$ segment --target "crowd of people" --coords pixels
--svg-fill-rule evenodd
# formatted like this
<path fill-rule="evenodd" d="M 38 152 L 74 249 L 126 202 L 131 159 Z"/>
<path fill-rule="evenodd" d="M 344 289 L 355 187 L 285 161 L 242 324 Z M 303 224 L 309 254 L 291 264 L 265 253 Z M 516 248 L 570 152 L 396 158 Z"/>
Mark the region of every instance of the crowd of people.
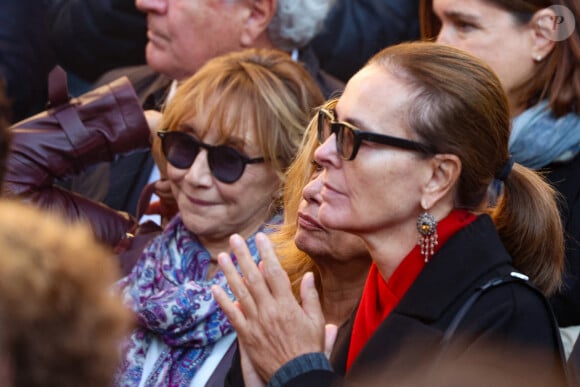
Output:
<path fill-rule="evenodd" d="M 493 385 L 506 378 L 513 386 L 580 386 L 580 135 L 580 5 L 573 0 L 420 0 L 416 1 L 266 0 L 110 0 L 102 2 L 45 1 L 32 17 L 42 21 L 28 37 L 35 54 L 47 53 L 37 65 L 27 62 L 31 85 L 47 77 L 47 109 L 26 117 L 39 96 L 15 95 L 14 48 L 23 30 L 11 22 L 0 28 L 0 56 L 0 248 L 0 384 L 8 386 L 200 386 Z M 73 98 L 62 68 L 47 72 L 47 64 L 60 63 L 69 73 L 69 86 L 79 76 L 84 90 Z M 15 4 L 0 5 L 17 17 L 24 10 Z M 123 34 L 122 19 L 134 23 L 132 34 Z M 88 51 L 99 57 L 92 65 Z M 128 55 L 118 55 L 123 44 Z"/>

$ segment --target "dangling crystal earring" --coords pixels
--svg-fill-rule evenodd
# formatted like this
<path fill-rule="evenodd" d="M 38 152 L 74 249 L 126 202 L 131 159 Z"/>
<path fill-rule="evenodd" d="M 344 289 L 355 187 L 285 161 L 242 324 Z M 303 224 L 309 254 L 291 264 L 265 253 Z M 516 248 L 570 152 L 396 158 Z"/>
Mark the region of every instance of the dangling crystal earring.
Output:
<path fill-rule="evenodd" d="M 437 226 L 437 222 L 433 215 L 429 214 L 428 212 L 424 212 L 424 213 L 418 216 L 416 225 L 419 233 L 418 240 L 417 244 L 420 246 L 420 250 L 421 254 L 424 258 L 425 262 L 427 263 L 429 259 L 434 253 L 434 248 L 438 243 Z"/>

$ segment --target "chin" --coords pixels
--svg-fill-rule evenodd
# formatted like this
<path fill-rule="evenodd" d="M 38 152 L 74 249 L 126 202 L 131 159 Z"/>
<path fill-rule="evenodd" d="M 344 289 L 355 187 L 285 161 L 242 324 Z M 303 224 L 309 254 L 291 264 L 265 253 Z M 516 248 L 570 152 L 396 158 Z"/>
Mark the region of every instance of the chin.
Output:
<path fill-rule="evenodd" d="M 308 233 L 301 233 L 303 234 L 298 233 L 295 237 L 295 244 L 298 249 L 308 254 L 309 255 L 316 254 L 316 252 L 320 250 L 320 245 L 324 242 L 323 238 L 319 237 L 313 237 L 311 233 L 307 234 Z M 321 236 L 320 233 L 316 233 L 317 236 Z"/>
<path fill-rule="evenodd" d="M 154 47 L 149 43 L 146 50 L 146 60 L 149 67 L 157 72 L 161 73 L 169 78 L 176 79 L 173 67 L 171 58 L 167 56 L 164 52 L 159 50 Z"/>

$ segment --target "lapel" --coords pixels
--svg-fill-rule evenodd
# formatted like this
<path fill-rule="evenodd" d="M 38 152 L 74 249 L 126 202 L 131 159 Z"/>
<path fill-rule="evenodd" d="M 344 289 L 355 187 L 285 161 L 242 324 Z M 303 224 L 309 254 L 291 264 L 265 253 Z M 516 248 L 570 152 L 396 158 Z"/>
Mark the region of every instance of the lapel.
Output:
<path fill-rule="evenodd" d="M 476 220 L 453 236 L 438 252 L 425 267 L 399 304 L 395 309 L 396 313 L 429 322 L 439 319 L 448 306 L 464 296 L 466 292 L 484 283 L 489 272 L 503 265 L 511 265 L 511 258 L 503 246 L 492 220 L 488 215 L 480 215 Z"/>
<path fill-rule="evenodd" d="M 144 110 L 161 110 L 161 108 L 165 102 L 172 80 L 161 74 L 156 72 L 146 65 L 144 66 L 137 66 L 132 68 L 126 74 L 131 82 L 142 105 Z"/>
<path fill-rule="evenodd" d="M 154 163 L 149 150 L 145 152 L 135 152 L 119 158 L 110 164 L 110 185 L 109 192 L 104 201 L 113 208 L 125 211 L 135 215 L 139 197 L 150 176 Z M 123 72 L 131 82 L 142 105 L 144 110 L 160 110 L 164 103 L 172 80 L 156 72 L 146 65 L 127 68 Z"/>
<path fill-rule="evenodd" d="M 415 349 L 424 353 L 436 348 L 448 324 L 457 310 L 476 287 L 480 286 L 490 278 L 504 272 L 506 268 L 511 268 L 511 259 L 503 246 L 490 217 L 486 215 L 480 215 L 476 220 L 453 236 L 431 259 L 396 307 L 382 323 L 361 352 L 349 371 L 348 378 L 357 378 L 368 373 L 368 367 L 375 363 L 379 367 L 396 358 L 404 350 Z M 341 328 L 333 357 L 333 365 L 340 373 L 344 372 L 354 317 L 354 314 Z"/>

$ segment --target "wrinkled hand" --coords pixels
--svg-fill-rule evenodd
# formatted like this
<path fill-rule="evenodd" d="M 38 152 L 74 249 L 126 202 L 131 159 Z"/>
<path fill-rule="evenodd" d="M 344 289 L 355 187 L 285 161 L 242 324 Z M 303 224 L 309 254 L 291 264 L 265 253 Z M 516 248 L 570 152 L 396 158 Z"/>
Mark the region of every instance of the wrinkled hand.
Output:
<path fill-rule="evenodd" d="M 222 289 L 216 286 L 212 288 L 214 296 L 237 331 L 238 339 L 256 371 L 264 381 L 269 381 L 273 375 L 282 365 L 299 356 L 308 353 L 325 351 L 325 324 L 312 273 L 307 273 L 302 280 L 301 289 L 302 307 L 292 295 L 289 278 L 282 268 L 275 254 L 271 243 L 265 234 L 259 233 L 256 237 L 256 242 L 262 261 L 259 268 L 255 264 L 243 239 L 238 235 L 230 236 L 230 245 L 245 278 L 240 277 L 228 254 L 223 253 L 218 256 L 218 261 L 237 300 L 236 302 L 231 301 Z"/>
<path fill-rule="evenodd" d="M 267 382 L 264 382 L 258 373 L 251 360 L 246 352 L 242 343 L 238 340 L 238 346 L 240 353 L 241 365 L 244 384 L 247 387 L 265 387 Z"/>

